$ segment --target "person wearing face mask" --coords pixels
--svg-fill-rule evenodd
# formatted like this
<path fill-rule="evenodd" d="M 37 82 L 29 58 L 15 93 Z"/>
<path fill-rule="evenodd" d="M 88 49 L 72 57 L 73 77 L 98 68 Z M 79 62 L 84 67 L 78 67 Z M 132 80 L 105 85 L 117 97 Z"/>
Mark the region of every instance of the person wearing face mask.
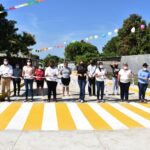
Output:
<path fill-rule="evenodd" d="M 35 70 L 33 66 L 32 67 L 32 63 L 31 59 L 28 59 L 27 61 L 27 65 L 26 65 L 23 67 L 22 76 L 24 78 L 25 86 L 25 90 L 26 100 L 24 101 L 28 101 L 28 92 L 30 86 L 30 88 L 31 101 L 33 101 L 33 86 L 34 76 Z"/>
<path fill-rule="evenodd" d="M 79 99 L 80 102 L 83 103 L 85 102 L 84 98 L 85 100 L 85 94 L 86 80 L 87 72 L 87 68 L 82 60 L 81 59 L 79 66 L 77 68 L 78 82 L 80 90 Z"/>
<path fill-rule="evenodd" d="M 14 96 L 16 96 L 16 90 L 17 88 L 16 88 L 18 85 L 18 90 L 17 93 L 19 97 L 20 95 L 20 86 L 21 82 L 22 70 L 20 68 L 19 64 L 16 64 L 15 68 L 13 70 L 13 80 L 14 92 Z"/>
<path fill-rule="evenodd" d="M 36 75 L 35 79 L 37 84 L 37 95 L 41 95 L 44 96 L 44 88 L 43 90 L 44 84 L 44 78 L 45 72 L 44 74 L 44 69 L 43 69 L 41 64 L 40 63 L 38 67 L 35 71 L 35 77 Z"/>
<path fill-rule="evenodd" d="M 103 62 L 99 62 L 99 65 L 97 69 L 96 70 L 95 75 L 96 79 L 97 91 L 97 102 L 101 102 L 101 101 L 105 102 L 104 98 L 103 100 L 104 94 L 104 90 L 105 86 L 104 81 L 106 78 L 106 77 L 107 72 L 103 65 Z M 101 93 L 101 99 L 100 96 L 100 91 Z"/>
<path fill-rule="evenodd" d="M 90 64 L 87 69 L 88 71 L 88 88 L 89 96 L 92 96 L 92 93 L 94 97 L 95 95 L 95 72 L 97 67 L 95 66 L 97 65 L 95 65 L 93 60 L 90 60 Z"/>
<path fill-rule="evenodd" d="M 120 86 L 120 96 L 123 103 L 124 101 L 124 100 L 128 102 L 130 101 L 128 101 L 129 97 L 129 93 L 130 81 L 132 77 L 133 79 L 133 74 L 131 70 L 129 69 L 128 68 L 128 64 L 126 63 L 123 64 L 123 69 L 120 70 L 118 74 L 118 79 Z"/>
<path fill-rule="evenodd" d="M 56 99 L 57 93 L 56 92 L 57 84 L 58 74 L 58 70 L 56 66 L 55 68 L 55 62 L 54 61 L 50 61 L 49 63 L 49 67 L 46 68 L 45 73 L 47 83 L 48 89 L 48 102 L 52 101 L 51 100 L 51 95 L 53 92 L 53 101 L 57 102 L 57 97 Z"/>
<path fill-rule="evenodd" d="M 150 76 L 150 72 L 148 70 L 148 64 L 146 63 L 143 64 L 143 69 L 141 69 L 138 73 L 138 80 L 139 94 L 139 100 L 142 102 L 146 101 L 145 96 L 146 91 L 149 83 Z"/>
<path fill-rule="evenodd" d="M 2 91 L 1 92 L 3 96 L 7 95 L 7 100 L 10 101 L 10 88 L 11 78 L 13 73 L 13 69 L 11 65 L 9 65 L 8 59 L 4 59 L 3 63 L 4 64 L 0 66 L 0 71 L 1 81 Z M 6 88 L 7 91 L 5 91 Z"/>
<path fill-rule="evenodd" d="M 117 96 L 119 94 L 118 89 L 118 74 L 120 70 L 118 67 L 118 64 L 114 62 L 110 65 L 110 66 L 112 70 L 112 75 L 113 87 L 113 91 L 112 95 L 116 94 L 115 93 L 116 91 Z"/>
<path fill-rule="evenodd" d="M 71 70 L 68 66 L 68 62 L 64 62 L 64 66 L 61 70 L 60 73 L 62 76 L 61 80 L 63 87 L 62 88 L 63 96 L 65 96 L 65 89 L 67 93 L 67 96 L 69 96 L 69 88 L 70 80 Z"/>

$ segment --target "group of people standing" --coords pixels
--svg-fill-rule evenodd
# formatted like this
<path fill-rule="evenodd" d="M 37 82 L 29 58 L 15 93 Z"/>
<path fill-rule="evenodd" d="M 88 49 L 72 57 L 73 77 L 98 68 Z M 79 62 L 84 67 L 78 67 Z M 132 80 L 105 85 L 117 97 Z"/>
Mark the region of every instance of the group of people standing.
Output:
<path fill-rule="evenodd" d="M 10 90 L 11 80 L 13 80 L 14 94 L 13 96 L 20 96 L 20 92 L 21 82 L 22 78 L 24 80 L 25 90 L 25 101 L 34 101 L 34 96 L 35 94 L 33 90 L 33 84 L 35 80 L 36 82 L 36 95 L 44 96 L 44 83 L 46 80 L 48 91 L 48 97 L 47 101 L 54 101 L 56 102 L 57 100 L 57 86 L 59 73 L 62 77 L 61 78 L 61 81 L 63 85 L 63 97 L 66 89 L 68 97 L 69 95 L 69 88 L 70 80 L 71 70 L 68 66 L 68 63 L 66 62 L 64 63 L 64 67 L 60 70 L 58 70 L 57 66 L 56 66 L 54 61 L 49 61 L 48 67 L 45 70 L 42 65 L 43 64 L 39 64 L 37 69 L 32 64 L 32 63 L 31 59 L 27 59 L 26 65 L 21 69 L 20 65 L 18 64 L 16 64 L 14 70 L 13 68 L 9 63 L 8 59 L 4 59 L 3 63 L 0 67 L 1 87 L 1 92 L 4 97 L 7 97 L 7 100 L 10 101 L 10 94 L 11 94 Z M 31 98 L 29 99 L 29 93 Z M 52 93 L 53 95 L 53 100 L 52 99 Z"/>
<path fill-rule="evenodd" d="M 69 86 L 71 79 L 71 70 L 68 66 L 68 62 L 64 62 L 64 67 L 59 70 L 54 61 L 50 61 L 46 69 L 43 68 L 42 64 L 39 64 L 37 69 L 32 64 L 31 59 L 27 59 L 26 65 L 21 69 L 20 65 L 16 64 L 14 69 L 9 63 L 8 59 L 4 59 L 3 63 L 0 67 L 1 85 L 1 91 L 2 95 L 6 95 L 9 102 L 10 100 L 10 86 L 11 80 L 13 80 L 14 96 L 20 96 L 20 92 L 21 82 L 22 78 L 24 80 L 25 90 L 25 101 L 29 101 L 29 92 L 31 97 L 30 102 L 34 100 L 33 82 L 36 81 L 37 88 L 36 91 L 37 91 L 36 95 L 44 96 L 44 81 L 46 81 L 48 90 L 47 89 L 48 97 L 47 102 L 53 101 L 57 102 L 57 89 L 58 79 L 61 75 L 62 92 L 62 96 L 65 96 L 65 91 L 67 92 L 67 96 L 69 96 Z M 88 67 L 82 60 L 77 67 L 78 84 L 80 89 L 79 98 L 79 102 L 85 102 L 85 88 L 88 81 L 88 88 L 89 96 L 97 96 L 97 102 L 105 102 L 104 96 L 105 92 L 105 82 L 108 77 L 108 74 L 103 62 L 96 63 L 92 59 Z M 127 63 L 124 63 L 122 69 L 120 69 L 117 63 L 112 63 L 110 66 L 112 70 L 112 95 L 119 94 L 119 85 L 120 87 L 120 99 L 123 101 L 128 101 L 129 97 L 129 89 L 131 81 L 135 76 L 129 68 Z M 148 64 L 144 63 L 142 69 L 138 73 L 139 100 L 144 103 L 145 99 L 145 95 L 149 82 L 150 77 L 150 73 L 148 70 Z M 52 98 L 53 95 L 53 100 Z"/>
<path fill-rule="evenodd" d="M 83 61 L 80 61 L 80 63 L 78 67 L 77 66 L 78 81 L 80 89 L 80 92 L 79 101 L 84 102 L 85 100 L 85 89 L 87 81 L 87 77 L 88 79 L 88 88 L 89 96 L 97 96 L 97 102 L 105 102 L 104 96 L 105 82 L 108 77 L 108 74 L 106 69 L 104 66 L 103 62 L 99 62 L 97 65 L 92 59 L 89 64 L 87 68 Z M 120 87 L 120 98 L 122 102 L 126 101 L 129 102 L 129 90 L 131 83 L 134 79 L 134 75 L 132 71 L 129 68 L 127 63 L 124 63 L 121 69 L 119 67 L 118 63 L 117 63 L 113 62 L 115 63 L 110 64 L 110 66 L 112 70 L 112 95 L 116 95 L 115 94 L 119 95 L 119 85 Z M 138 75 L 139 98 L 139 100 L 142 102 L 146 101 L 145 96 L 146 92 L 149 82 L 150 77 L 150 73 L 148 70 L 148 64 L 146 63 L 144 63 L 142 67 L 143 68 L 139 70 Z M 97 94 L 96 92 L 95 87 L 97 87 Z"/>

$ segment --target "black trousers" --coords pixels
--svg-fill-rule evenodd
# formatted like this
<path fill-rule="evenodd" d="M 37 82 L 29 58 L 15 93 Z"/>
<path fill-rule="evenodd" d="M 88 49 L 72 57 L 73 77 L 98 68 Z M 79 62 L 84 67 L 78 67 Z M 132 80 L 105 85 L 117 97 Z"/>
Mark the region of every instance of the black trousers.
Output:
<path fill-rule="evenodd" d="M 94 78 L 90 78 L 89 76 L 88 81 L 88 90 L 90 97 L 92 94 L 95 95 L 95 76 Z"/>
<path fill-rule="evenodd" d="M 21 79 L 13 79 L 14 92 L 14 95 L 16 95 L 16 92 L 18 86 L 18 95 L 20 95 L 20 89 Z"/>
<path fill-rule="evenodd" d="M 128 100 L 129 96 L 129 92 L 130 82 L 128 83 L 124 83 L 120 82 L 120 94 L 121 100 Z"/>
<path fill-rule="evenodd" d="M 138 83 L 139 91 L 139 100 L 144 100 L 145 98 L 146 91 L 148 86 L 148 84 L 146 84 Z"/>
<path fill-rule="evenodd" d="M 48 91 L 48 100 L 51 100 L 51 96 L 53 92 L 53 97 L 56 101 L 56 92 L 57 82 L 53 81 L 47 81 Z"/>

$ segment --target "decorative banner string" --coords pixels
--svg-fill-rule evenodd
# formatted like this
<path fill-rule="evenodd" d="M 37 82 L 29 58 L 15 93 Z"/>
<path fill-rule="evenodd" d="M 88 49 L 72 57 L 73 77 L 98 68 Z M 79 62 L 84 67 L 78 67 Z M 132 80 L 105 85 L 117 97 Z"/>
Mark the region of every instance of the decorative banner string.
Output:
<path fill-rule="evenodd" d="M 5 9 L 1 11 L 0 10 L 0 14 L 10 11 L 15 10 L 20 8 L 29 6 L 35 4 L 37 4 L 44 1 L 45 0 L 33 0 L 35 1 L 30 1 L 16 6 L 13 6 L 7 9 Z"/>
<path fill-rule="evenodd" d="M 61 44 L 57 44 L 57 45 L 45 48 L 42 48 L 38 50 L 32 50 L 32 52 L 40 53 L 41 52 L 50 50 L 64 48 L 67 44 L 68 43 L 73 43 L 77 41 L 75 40 L 74 40 L 70 42 L 66 42 L 66 41 Z M 107 34 L 103 34 L 99 36 L 99 35 L 90 36 L 84 39 L 87 43 L 88 42 L 92 40 L 96 40 L 100 38 L 106 38 L 107 36 L 111 36 L 109 37 L 113 36 L 113 33 L 117 34 L 118 33 L 118 29 L 116 29 L 112 32 L 108 32 Z"/>

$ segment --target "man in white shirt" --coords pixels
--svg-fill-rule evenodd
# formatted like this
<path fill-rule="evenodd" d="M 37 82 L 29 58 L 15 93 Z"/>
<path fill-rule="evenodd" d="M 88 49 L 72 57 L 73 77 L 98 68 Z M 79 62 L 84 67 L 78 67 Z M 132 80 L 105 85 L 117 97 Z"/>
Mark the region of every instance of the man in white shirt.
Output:
<path fill-rule="evenodd" d="M 95 66 L 97 65 L 95 65 L 93 60 L 90 60 L 90 64 L 87 69 L 88 71 L 88 86 L 89 96 L 92 96 L 92 93 L 94 97 L 95 95 L 95 72 L 97 67 Z"/>
<path fill-rule="evenodd" d="M 4 59 L 3 63 L 4 64 L 0 66 L 0 71 L 1 81 L 2 91 L 1 92 L 3 96 L 7 95 L 8 99 L 9 102 L 10 100 L 10 89 L 11 77 L 13 73 L 13 69 L 11 65 L 9 65 L 9 63 L 7 59 Z M 5 88 L 7 90 L 5 93 Z"/>

